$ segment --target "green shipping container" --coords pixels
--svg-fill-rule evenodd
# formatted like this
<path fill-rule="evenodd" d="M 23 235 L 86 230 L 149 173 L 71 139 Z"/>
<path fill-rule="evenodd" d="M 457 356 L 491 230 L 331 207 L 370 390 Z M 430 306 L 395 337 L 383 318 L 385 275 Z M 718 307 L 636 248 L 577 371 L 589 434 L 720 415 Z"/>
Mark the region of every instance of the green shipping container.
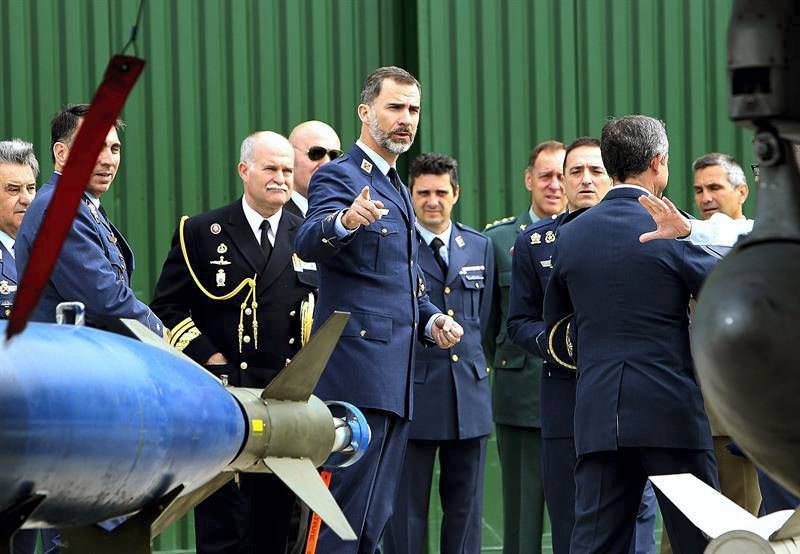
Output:
<path fill-rule="evenodd" d="M 253 130 L 270 129 L 287 134 L 297 122 L 318 118 L 336 127 L 345 146 L 358 135 L 355 107 L 363 78 L 376 66 L 393 64 L 406 67 L 418 76 L 423 85 L 421 125 L 413 153 L 436 151 L 452 154 L 461 165 L 462 192 L 456 215 L 464 223 L 481 229 L 486 222 L 521 212 L 528 201 L 522 175 L 534 144 L 552 137 L 567 142 L 584 133 L 597 136 L 606 118 L 634 112 L 664 119 L 671 143 L 669 196 L 683 207 L 693 209 L 691 160 L 708 151 L 730 152 L 747 167 L 753 160 L 749 134 L 728 122 L 725 41 L 732 0 L 151 0 L 145 2 L 138 40 L 138 54 L 147 60 L 147 68 L 126 105 L 123 164 L 105 204 L 138 255 L 133 287 L 141 298 L 148 300 L 179 217 L 226 204 L 241 193 L 236 168 L 240 141 Z M 89 101 L 109 58 L 126 43 L 139 6 L 137 0 L 0 0 L 0 138 L 20 137 L 35 143 L 45 181 L 50 170 L 49 119 L 64 103 Z M 487 470 L 484 540 L 486 552 L 502 550 L 502 525 L 498 460 L 493 442 Z M 191 520 L 185 519 L 157 540 L 160 552 L 193 552 Z M 439 510 L 436 502 L 431 510 L 430 551 L 437 551 Z"/>

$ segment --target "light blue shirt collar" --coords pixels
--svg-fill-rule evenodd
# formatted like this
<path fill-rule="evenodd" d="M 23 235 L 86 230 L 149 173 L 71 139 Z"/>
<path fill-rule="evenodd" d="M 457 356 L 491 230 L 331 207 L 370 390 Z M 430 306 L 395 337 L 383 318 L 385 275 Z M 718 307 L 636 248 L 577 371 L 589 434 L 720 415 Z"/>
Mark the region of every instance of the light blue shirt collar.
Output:
<path fill-rule="evenodd" d="M 440 253 L 445 262 L 449 264 L 449 243 L 452 232 L 452 222 L 450 222 L 446 230 L 438 235 L 425 228 L 417 221 L 415 225 L 423 240 L 429 247 L 435 237 L 439 237 L 442 241 L 443 245 L 440 249 Z"/>
<path fill-rule="evenodd" d="M 392 166 L 383 158 L 359 139 L 356 141 L 356 145 L 364 151 L 371 160 L 376 167 L 384 174 L 382 175 L 387 175 L 389 170 Z"/>
<path fill-rule="evenodd" d="M 15 257 L 13 247 L 14 247 L 15 239 L 13 238 L 4 231 L 0 231 L 0 241 L 5 248 L 11 255 L 13 257 Z"/>

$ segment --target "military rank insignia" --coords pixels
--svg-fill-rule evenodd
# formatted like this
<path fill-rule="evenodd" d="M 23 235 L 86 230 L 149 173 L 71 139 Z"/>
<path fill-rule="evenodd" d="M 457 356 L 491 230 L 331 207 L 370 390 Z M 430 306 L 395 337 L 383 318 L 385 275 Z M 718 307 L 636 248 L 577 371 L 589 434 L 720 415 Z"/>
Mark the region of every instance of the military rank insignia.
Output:
<path fill-rule="evenodd" d="M 538 233 L 533 233 L 530 238 L 531 242 L 532 245 L 536 245 L 541 244 L 541 235 L 537 232 Z"/>
<path fill-rule="evenodd" d="M 217 287 L 224 287 L 226 283 L 226 273 L 224 269 L 219 269 L 216 274 L 216 283 Z"/>
<path fill-rule="evenodd" d="M 0 280 L 0 294 L 7 295 L 17 290 L 17 285 L 12 285 L 6 280 Z"/>
<path fill-rule="evenodd" d="M 461 248 L 462 248 L 465 246 L 465 242 L 461 235 L 457 235 L 455 238 L 455 241 L 457 245 Z"/>
<path fill-rule="evenodd" d="M 373 168 L 373 164 L 366 159 L 363 159 L 360 168 L 367 173 L 370 174 Z"/>
<path fill-rule="evenodd" d="M 549 244 L 555 241 L 555 233 L 551 230 L 550 230 L 546 232 L 544 241 Z"/>

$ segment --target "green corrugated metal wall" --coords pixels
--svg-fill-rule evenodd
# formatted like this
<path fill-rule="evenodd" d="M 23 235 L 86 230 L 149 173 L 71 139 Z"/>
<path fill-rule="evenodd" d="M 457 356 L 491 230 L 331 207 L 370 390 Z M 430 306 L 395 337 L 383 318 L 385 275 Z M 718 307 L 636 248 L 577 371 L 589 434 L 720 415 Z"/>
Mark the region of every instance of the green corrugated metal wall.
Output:
<path fill-rule="evenodd" d="M 138 254 L 134 284 L 137 294 L 148 299 L 179 215 L 198 212 L 226 203 L 240 193 L 235 171 L 240 139 L 254 129 L 272 129 L 286 133 L 298 122 L 315 117 L 332 123 L 347 145 L 358 133 L 355 109 L 360 84 L 367 73 L 378 65 L 398 64 L 416 73 L 423 84 L 422 124 L 413 152 L 435 150 L 453 154 L 460 162 L 463 188 L 457 214 L 463 222 L 480 228 L 487 221 L 520 211 L 528 200 L 521 179 L 530 149 L 539 141 L 552 138 L 568 141 L 582 134 L 598 135 L 605 118 L 639 111 L 665 119 L 671 143 L 671 183 L 667 194 L 685 207 L 692 207 L 690 161 L 711 149 L 732 153 L 747 166 L 752 160 L 748 134 L 734 127 L 726 117 L 725 34 L 732 0 L 148 0 L 145 7 L 138 48 L 149 63 L 123 114 L 128 123 L 121 172 L 104 202 Z M 89 101 L 108 59 L 126 40 L 139 3 L 135 0 L 0 0 L 0 137 L 22 137 L 35 142 L 45 175 L 50 171 L 48 118 L 65 102 Z M 501 522 L 497 460 L 493 457 L 487 470 L 486 550 L 499 550 Z M 176 552 L 191 545 L 191 534 L 185 524 L 161 540 L 164 551 Z"/>
<path fill-rule="evenodd" d="M 424 87 L 420 146 L 451 153 L 459 160 L 462 175 L 461 218 L 469 225 L 520 212 L 527 199 L 522 177 L 532 145 L 549 138 L 569 141 L 583 134 L 598 136 L 606 118 L 640 112 L 665 120 L 671 144 L 670 155 L 671 180 L 666 193 L 685 207 L 693 206 L 691 161 L 701 154 L 716 150 L 731 153 L 749 167 L 752 157 L 748 135 L 728 121 L 725 64 L 725 39 L 731 1 L 694 0 L 594 0 L 550 1 L 418 0 L 419 76 Z"/>

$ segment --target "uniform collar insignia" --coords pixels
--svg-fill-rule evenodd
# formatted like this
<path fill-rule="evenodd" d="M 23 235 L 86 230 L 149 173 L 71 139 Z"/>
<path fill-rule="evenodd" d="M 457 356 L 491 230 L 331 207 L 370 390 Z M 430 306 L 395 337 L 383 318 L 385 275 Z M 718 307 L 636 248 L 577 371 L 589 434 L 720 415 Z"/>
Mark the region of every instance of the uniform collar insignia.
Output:
<path fill-rule="evenodd" d="M 364 171 L 370 175 L 373 168 L 373 164 L 366 159 L 363 159 L 360 168 Z"/>

